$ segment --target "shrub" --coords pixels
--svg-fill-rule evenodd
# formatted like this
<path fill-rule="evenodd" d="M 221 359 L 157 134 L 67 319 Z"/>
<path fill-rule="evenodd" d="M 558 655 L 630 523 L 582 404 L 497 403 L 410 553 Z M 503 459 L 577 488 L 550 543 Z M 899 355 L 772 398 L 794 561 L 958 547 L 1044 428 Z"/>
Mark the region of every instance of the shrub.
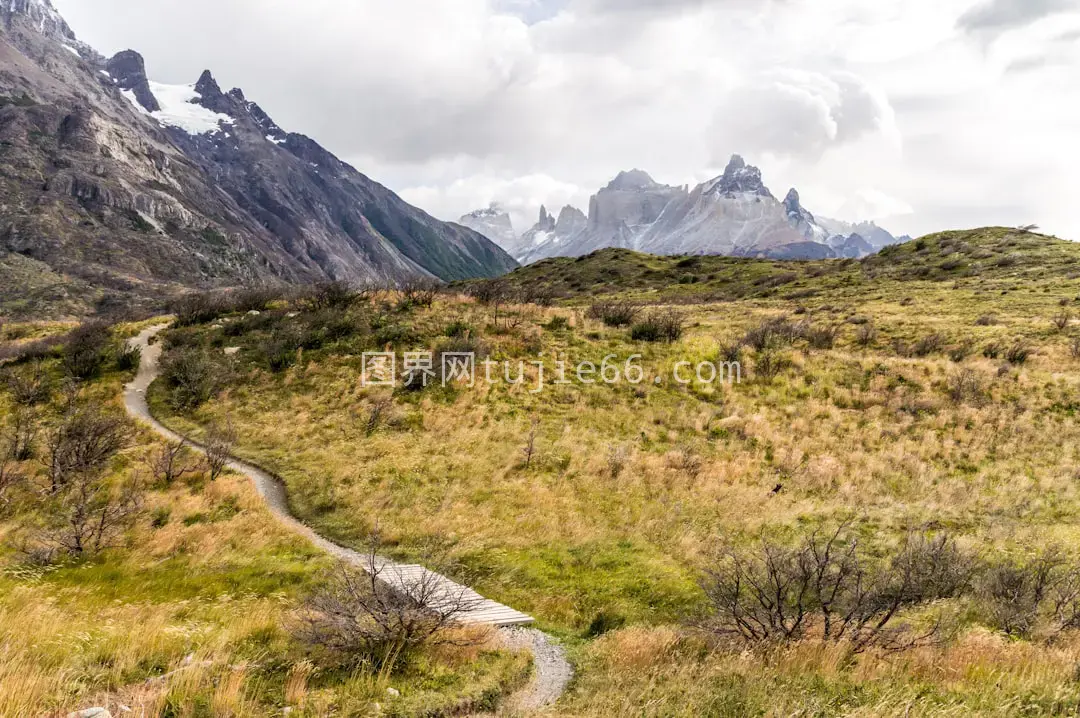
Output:
<path fill-rule="evenodd" d="M 631 332 L 631 337 L 634 341 L 657 342 L 674 342 L 681 338 L 684 330 L 684 318 L 682 314 L 672 309 L 653 311 L 641 321 L 633 325 Z"/>
<path fill-rule="evenodd" d="M 999 342 L 991 342 L 984 347 L 982 352 L 984 357 L 990 359 L 997 359 L 1004 353 L 1005 347 Z"/>
<path fill-rule="evenodd" d="M 921 338 L 912 348 L 912 353 L 918 357 L 925 357 L 931 354 L 941 351 L 945 344 L 945 337 L 938 333 L 932 333 Z"/>
<path fill-rule="evenodd" d="M 1063 310 L 1052 318 L 1052 323 L 1060 333 L 1066 330 L 1072 321 L 1072 314 L 1067 310 Z"/>
<path fill-rule="evenodd" d="M 337 310 L 342 311 L 349 308 L 360 299 L 363 293 L 349 283 L 341 281 L 326 281 L 314 285 L 301 295 L 301 303 L 311 311 Z"/>
<path fill-rule="evenodd" d="M 1072 358 L 1080 360 L 1080 336 L 1072 338 L 1069 348 Z"/>
<path fill-rule="evenodd" d="M 1011 364 L 1016 365 L 1022 365 L 1026 363 L 1032 352 L 1028 346 L 1021 342 L 1016 342 L 1006 351 L 1005 356 L 1006 360 Z"/>
<path fill-rule="evenodd" d="M 985 619 L 992 627 L 1014 636 L 1027 637 L 1036 629 L 1041 619 L 1046 619 L 1054 632 L 1080 627 L 1080 567 L 1068 560 L 1058 547 L 1051 547 L 1024 561 L 1008 560 L 988 566 L 979 584 L 979 594 Z"/>
<path fill-rule="evenodd" d="M 877 329 L 871 324 L 866 324 L 859 327 L 856 333 L 856 342 L 860 347 L 867 348 L 872 346 L 876 343 L 877 337 Z"/>
<path fill-rule="evenodd" d="M 178 411 L 190 411 L 203 404 L 214 396 L 220 388 L 224 380 L 224 368 L 221 362 L 216 361 L 207 350 L 200 348 L 182 348 L 168 352 L 162 361 L 161 376 L 168 390 L 168 400 L 171 407 Z"/>
<path fill-rule="evenodd" d="M 467 336 L 473 333 L 473 330 L 471 326 L 465 322 L 460 320 L 456 320 L 448 325 L 443 332 L 444 336 L 451 338 L 459 338 Z"/>
<path fill-rule="evenodd" d="M 773 318 L 765 321 L 748 331 L 742 342 L 759 352 L 771 348 L 777 348 L 783 345 L 791 345 L 808 334 L 809 324 L 805 322 L 792 322 L 783 318 Z"/>
<path fill-rule="evenodd" d="M 124 372 L 137 370 L 141 364 L 142 354 L 141 348 L 137 346 L 126 346 L 118 352 L 116 359 L 116 367 L 118 371 Z"/>
<path fill-rule="evenodd" d="M 778 351 L 770 347 L 758 352 L 755 357 L 754 370 L 755 377 L 766 380 L 771 380 L 787 369 L 790 364 L 790 360 Z"/>
<path fill-rule="evenodd" d="M 800 640 L 813 631 L 826 641 L 847 644 L 855 654 L 876 646 L 888 649 L 910 648 L 934 637 L 934 631 L 917 633 L 891 626 L 901 612 L 961 594 L 970 583 L 973 564 L 948 537 L 913 537 L 888 561 L 873 561 L 854 538 L 844 536 L 844 525 L 831 534 L 814 533 L 795 546 L 782 546 L 763 538 L 755 550 L 730 549 L 708 570 L 702 584 L 712 609 L 712 617 L 701 625 L 714 633 L 746 643 L 792 642 Z"/>
<path fill-rule="evenodd" d="M 444 633 L 478 605 L 474 594 L 466 590 L 447 592 L 441 577 L 427 571 L 413 573 L 381 560 L 373 548 L 367 557 L 364 570 L 358 570 L 341 563 L 306 600 L 297 618 L 294 631 L 300 640 L 324 652 L 336 664 L 355 668 L 365 664 L 372 665 L 388 674 L 420 646 L 445 642 Z"/>
<path fill-rule="evenodd" d="M 552 318 L 544 327 L 550 331 L 564 331 L 570 328 L 570 321 L 568 317 L 559 315 Z"/>
<path fill-rule="evenodd" d="M 806 338 L 811 348 L 821 350 L 829 350 L 833 349 L 840 333 L 839 327 L 833 326 L 831 327 L 811 328 L 806 331 Z"/>
<path fill-rule="evenodd" d="M 587 316 L 602 321 L 606 326 L 614 328 L 628 326 L 634 323 L 641 310 L 639 306 L 625 301 L 604 301 L 595 303 L 589 308 Z"/>
<path fill-rule="evenodd" d="M 957 403 L 968 401 L 978 402 L 982 400 L 985 394 L 981 379 L 975 371 L 969 368 L 964 368 L 949 376 L 946 382 L 947 392 L 952 400 Z"/>
<path fill-rule="evenodd" d="M 48 402 L 52 392 L 52 382 L 42 363 L 39 362 L 28 366 L 7 371 L 4 377 L 10 396 L 16 405 L 26 407 L 36 406 Z"/>
<path fill-rule="evenodd" d="M 992 315 L 982 315 L 975 322 L 976 326 L 982 326 L 984 327 L 996 325 L 998 321 L 996 316 Z"/>
<path fill-rule="evenodd" d="M 966 341 L 952 347 L 948 351 L 948 355 L 952 361 L 958 363 L 962 362 L 970 356 L 974 349 L 973 345 L 970 341 Z"/>
<path fill-rule="evenodd" d="M 88 380 L 97 376 L 105 365 L 111 342 L 111 334 L 108 325 L 96 322 L 82 325 L 69 334 L 64 344 L 62 362 L 65 371 L 69 376 L 82 380 Z"/>

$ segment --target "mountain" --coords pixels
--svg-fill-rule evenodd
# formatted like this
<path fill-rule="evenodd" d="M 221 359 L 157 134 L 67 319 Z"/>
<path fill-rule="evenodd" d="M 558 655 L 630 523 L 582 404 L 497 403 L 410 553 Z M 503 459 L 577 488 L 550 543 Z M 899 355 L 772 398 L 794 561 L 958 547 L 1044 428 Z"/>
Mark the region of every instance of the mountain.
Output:
<path fill-rule="evenodd" d="M 901 241 L 873 223 L 851 224 L 817 217 L 803 206 L 797 189 L 791 189 L 781 203 L 764 183 L 761 171 L 735 154 L 723 174 L 692 189 L 659 184 L 647 173 L 638 169 L 622 172 L 591 199 L 588 217 L 568 206 L 556 220 L 542 207 L 540 220 L 511 251 L 523 264 L 559 256 L 581 256 L 606 248 L 624 248 L 659 255 L 722 255 L 784 259 L 824 259 L 846 257 L 861 258 Z"/>
<path fill-rule="evenodd" d="M 141 55 L 127 50 L 107 60 L 79 40 L 47 0 L 0 0 L 0 243 L 0 278 L 31 277 L 35 294 L 27 297 L 20 287 L 0 280 L 0 307 L 15 303 L 24 310 L 57 302 L 72 312 L 140 297 L 147 304 L 181 288 L 222 286 L 256 282 L 303 282 L 324 279 L 400 281 L 424 276 L 450 280 L 499 275 L 517 266 L 510 256 L 476 231 L 434 219 L 342 161 L 309 137 L 283 130 L 239 89 L 223 92 L 209 71 L 191 85 L 167 85 L 150 80 Z"/>
<path fill-rule="evenodd" d="M 461 217 L 458 223 L 481 234 L 497 244 L 503 250 L 512 255 L 516 252 L 520 242 L 520 238 L 514 228 L 511 216 L 496 203 L 492 203 L 488 208 L 474 211 Z"/>

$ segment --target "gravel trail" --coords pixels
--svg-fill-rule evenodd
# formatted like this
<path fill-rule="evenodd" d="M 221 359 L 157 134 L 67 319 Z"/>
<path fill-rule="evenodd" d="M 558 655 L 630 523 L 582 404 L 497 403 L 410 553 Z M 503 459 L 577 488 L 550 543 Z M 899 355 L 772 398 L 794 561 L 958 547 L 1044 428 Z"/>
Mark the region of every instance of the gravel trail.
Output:
<path fill-rule="evenodd" d="M 530 650 L 534 657 L 534 676 L 530 684 L 507 700 L 506 707 L 512 711 L 525 712 L 541 709 L 556 702 L 565 691 L 574 673 L 562 647 L 548 635 L 536 629 L 525 626 L 533 621 L 531 617 L 485 599 L 473 593 L 483 604 L 478 610 L 475 622 L 498 624 L 499 638 L 503 645 L 512 650 Z M 291 514 L 284 485 L 259 467 L 237 460 L 228 463 L 231 470 L 248 477 L 276 519 L 292 531 L 303 536 L 316 546 L 338 559 L 363 568 L 368 564 L 366 558 L 358 552 L 335 543 L 318 534 Z M 147 390 L 157 376 L 161 349 L 160 342 L 151 343 L 152 339 L 169 325 L 156 325 L 143 331 L 128 343 L 141 349 L 142 358 L 136 378 L 125 387 L 124 399 L 126 409 L 131 416 L 147 424 L 163 437 L 174 442 L 184 439 L 193 450 L 203 452 L 200 445 L 168 429 L 152 416 L 146 398 Z M 403 573 L 424 569 L 420 567 L 387 563 Z M 455 590 L 463 589 L 448 579 L 442 579 Z"/>

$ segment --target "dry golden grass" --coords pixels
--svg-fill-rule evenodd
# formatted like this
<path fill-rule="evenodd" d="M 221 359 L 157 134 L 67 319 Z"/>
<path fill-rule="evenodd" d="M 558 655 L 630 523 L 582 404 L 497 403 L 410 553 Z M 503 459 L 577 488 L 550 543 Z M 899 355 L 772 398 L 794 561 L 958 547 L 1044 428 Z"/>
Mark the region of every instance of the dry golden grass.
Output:
<path fill-rule="evenodd" d="M 295 510 L 325 534 L 359 545 L 376 525 L 396 555 L 446 561 L 450 571 L 491 597 L 529 612 L 572 642 L 606 620 L 630 626 L 575 649 L 582 678 L 560 715 L 973 715 L 1056 714 L 1074 698 L 1075 644 L 1006 643 L 967 620 L 967 633 L 949 648 L 848 660 L 839 652 L 809 645 L 767 656 L 716 651 L 667 627 L 702 606 L 697 573 L 722 542 L 746 542 L 762 531 L 792 538 L 814 525 L 855 517 L 857 534 L 875 550 L 885 551 L 914 529 L 948 529 L 966 547 L 987 556 L 1080 540 L 1080 431 L 1073 417 L 1080 406 L 1080 366 L 1050 320 L 1077 292 L 1073 282 L 1003 295 L 971 287 L 885 280 L 798 302 L 814 325 L 841 327 L 835 349 L 783 348 L 791 365 L 772 382 L 755 379 L 753 351 L 744 353 L 744 384 L 729 387 L 645 385 L 551 387 L 535 396 L 528 383 L 396 394 L 376 431 L 368 433 L 370 413 L 390 392 L 361 387 L 359 346 L 307 352 L 296 366 L 278 375 L 259 367 L 252 345 L 203 330 L 216 345 L 243 345 L 239 377 L 221 396 L 191 416 L 170 416 L 169 423 L 196 434 L 212 421 L 231 420 L 241 436 L 239 452 L 284 477 Z M 647 376 L 670 376 L 676 362 L 715 359 L 718 344 L 731 342 L 765 319 L 794 313 L 797 303 L 773 298 L 683 308 L 690 317 L 685 337 L 672 346 L 632 344 L 626 330 L 604 328 L 578 307 L 504 307 L 525 318 L 516 329 L 493 331 L 491 310 L 465 298 L 444 298 L 433 308 L 394 318 L 419 334 L 407 349 L 431 348 L 451 321 L 467 323 L 498 359 L 533 360 L 537 352 L 575 362 L 642 353 Z M 1020 341 L 1036 351 L 1023 366 L 982 356 L 984 345 Z M 938 332 L 946 347 L 925 357 L 905 356 L 894 348 Z M 972 371 L 981 391 L 954 399 L 949 383 L 962 368 Z M 868 349 L 858 346 L 855 333 L 869 321 L 879 334 Z M 526 468 L 522 453 L 534 422 L 539 426 L 534 458 Z M 548 331 L 543 326 L 556 316 L 567 317 L 570 330 Z M 971 342 L 969 355 L 954 361 L 946 350 Z M 997 322 L 983 327 L 975 320 L 991 313 Z"/>

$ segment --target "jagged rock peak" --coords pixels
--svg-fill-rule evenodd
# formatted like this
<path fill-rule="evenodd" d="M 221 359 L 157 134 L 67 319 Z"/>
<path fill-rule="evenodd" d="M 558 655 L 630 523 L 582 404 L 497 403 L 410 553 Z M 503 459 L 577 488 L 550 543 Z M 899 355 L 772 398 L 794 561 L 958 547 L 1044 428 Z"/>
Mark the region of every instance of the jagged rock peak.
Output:
<path fill-rule="evenodd" d="M 209 69 L 203 71 L 194 89 L 202 96 L 204 100 L 212 100 L 222 96 L 223 94 L 220 87 Z"/>
<path fill-rule="evenodd" d="M 550 215 L 547 210 L 545 205 L 541 205 L 539 219 L 537 226 L 538 230 L 549 232 L 554 231 L 556 224 L 556 218 Z"/>
<path fill-rule="evenodd" d="M 133 50 L 126 50 L 118 53 L 106 62 L 106 70 L 121 90 L 131 91 L 140 105 L 149 112 L 156 112 L 161 110 L 160 104 L 151 91 L 146 73 L 144 58 L 137 52 Z"/>
<path fill-rule="evenodd" d="M 714 181 L 710 190 L 725 195 L 732 196 L 736 194 L 753 194 L 764 197 L 772 197 L 771 193 L 763 183 L 761 171 L 756 167 L 747 164 L 740 155 L 736 154 L 731 157 L 723 175 Z"/>
<path fill-rule="evenodd" d="M 569 237 L 584 229 L 587 225 L 588 219 L 584 212 L 570 205 L 565 205 L 559 213 L 558 219 L 555 225 L 555 231 L 558 235 Z"/>
<path fill-rule="evenodd" d="M 612 182 L 607 185 L 606 189 L 611 190 L 630 190 L 651 189 L 659 186 L 651 176 L 647 172 L 637 169 L 620 172 Z"/>

